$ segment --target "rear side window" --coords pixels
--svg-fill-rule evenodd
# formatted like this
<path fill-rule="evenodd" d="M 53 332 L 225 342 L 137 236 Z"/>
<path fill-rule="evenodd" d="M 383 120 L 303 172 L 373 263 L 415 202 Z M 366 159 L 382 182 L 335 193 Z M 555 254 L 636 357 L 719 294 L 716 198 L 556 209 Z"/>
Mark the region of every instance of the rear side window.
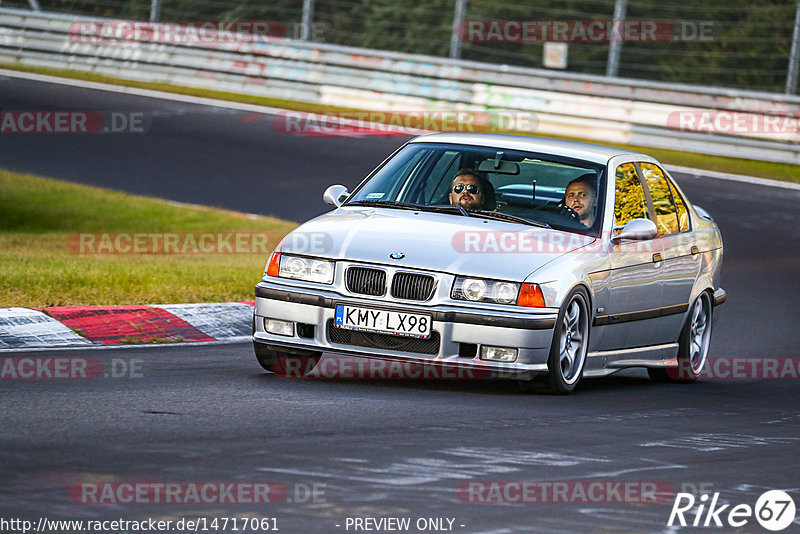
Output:
<path fill-rule="evenodd" d="M 679 223 L 679 232 L 685 232 L 691 229 L 690 221 L 686 204 L 674 184 L 668 178 L 668 180 L 673 197 L 676 206 Z"/>
<path fill-rule="evenodd" d="M 680 232 L 680 223 L 672 193 L 670 186 L 662 170 L 656 165 L 651 163 L 641 162 L 639 165 L 642 171 L 643 176 L 648 187 L 653 205 L 655 216 L 655 220 L 659 235 L 665 235 Z"/>
<path fill-rule="evenodd" d="M 648 212 L 643 188 L 633 163 L 627 163 L 617 167 L 615 183 L 615 197 L 614 212 L 617 225 L 622 226 L 633 219 L 640 218 L 648 219 Z"/>

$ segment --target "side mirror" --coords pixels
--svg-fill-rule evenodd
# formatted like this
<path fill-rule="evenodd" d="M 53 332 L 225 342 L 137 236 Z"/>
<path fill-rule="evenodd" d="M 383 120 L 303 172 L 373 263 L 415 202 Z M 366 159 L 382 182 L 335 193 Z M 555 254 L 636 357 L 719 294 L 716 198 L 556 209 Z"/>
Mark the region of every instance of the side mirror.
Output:
<path fill-rule="evenodd" d="M 323 195 L 323 202 L 338 207 L 346 200 L 349 195 L 348 189 L 342 185 L 332 185 L 326 189 Z"/>
<path fill-rule="evenodd" d="M 641 241 L 654 239 L 658 234 L 657 228 L 654 222 L 648 219 L 639 219 L 633 219 L 623 226 L 619 233 L 611 237 L 612 243 L 616 244 L 624 240 Z"/>

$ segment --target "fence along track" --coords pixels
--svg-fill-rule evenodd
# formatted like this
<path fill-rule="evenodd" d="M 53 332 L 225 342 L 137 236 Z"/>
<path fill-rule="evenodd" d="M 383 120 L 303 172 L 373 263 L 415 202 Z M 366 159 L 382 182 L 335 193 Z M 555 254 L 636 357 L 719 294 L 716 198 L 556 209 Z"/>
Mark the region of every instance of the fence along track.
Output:
<path fill-rule="evenodd" d="M 80 21 L 113 22 L 113 20 L 0 8 L 0 62 L 86 71 L 127 79 L 164 83 L 306 102 L 383 111 L 462 110 L 535 114 L 537 120 L 523 129 L 545 135 L 577 137 L 611 144 L 622 143 L 776 162 L 800 164 L 800 97 L 796 96 L 621 79 L 490 64 L 280 39 L 263 42 L 210 42 L 179 44 L 135 41 L 85 42 L 69 31 Z M 723 134 L 701 133 L 675 129 L 675 113 L 713 116 L 724 112 L 740 114 L 763 125 L 765 120 L 782 125 L 780 132 L 749 130 Z"/>

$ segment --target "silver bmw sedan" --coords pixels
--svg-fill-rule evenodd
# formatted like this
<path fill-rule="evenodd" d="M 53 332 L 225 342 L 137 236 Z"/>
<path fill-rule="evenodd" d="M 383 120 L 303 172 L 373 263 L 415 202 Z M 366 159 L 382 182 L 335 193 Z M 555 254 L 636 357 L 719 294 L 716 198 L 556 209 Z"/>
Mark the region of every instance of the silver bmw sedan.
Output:
<path fill-rule="evenodd" d="M 691 204 L 659 162 L 647 155 L 604 146 L 520 136 L 484 134 L 431 134 L 412 139 L 389 157 L 351 192 L 341 185 L 329 186 L 322 198 L 336 209 L 303 224 L 285 237 L 270 257 L 256 293 L 252 340 L 260 366 L 278 374 L 295 365 L 309 372 L 323 352 L 474 370 L 517 380 L 523 391 L 572 392 L 583 377 L 603 376 L 630 367 L 645 367 L 654 380 L 693 381 L 701 374 L 708 354 L 714 311 L 727 297 L 719 282 L 723 249 L 719 228 L 705 210 Z"/>

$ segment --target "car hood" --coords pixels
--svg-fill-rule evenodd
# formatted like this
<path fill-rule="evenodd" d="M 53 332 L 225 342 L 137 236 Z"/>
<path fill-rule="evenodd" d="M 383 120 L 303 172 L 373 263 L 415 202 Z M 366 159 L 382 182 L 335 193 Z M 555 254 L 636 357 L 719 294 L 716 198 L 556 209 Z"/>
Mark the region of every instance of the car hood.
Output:
<path fill-rule="evenodd" d="M 296 229 L 284 239 L 281 248 L 282 253 L 292 253 L 359 262 L 517 281 L 522 281 L 530 274 L 559 256 L 592 243 L 595 238 L 572 233 L 500 221 L 456 215 L 384 208 L 354 208 L 339 209 L 311 220 Z M 403 256 L 393 260 L 390 255 Z"/>

